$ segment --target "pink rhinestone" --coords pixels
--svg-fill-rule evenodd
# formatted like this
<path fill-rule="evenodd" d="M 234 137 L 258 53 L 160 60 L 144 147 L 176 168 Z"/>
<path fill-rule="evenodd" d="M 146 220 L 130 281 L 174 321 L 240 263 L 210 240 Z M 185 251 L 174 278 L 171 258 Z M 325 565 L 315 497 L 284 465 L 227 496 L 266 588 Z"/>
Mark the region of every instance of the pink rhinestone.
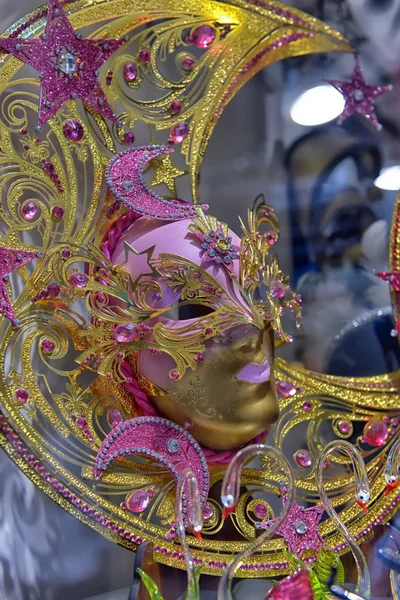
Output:
<path fill-rule="evenodd" d="M 170 378 L 173 380 L 178 380 L 179 378 L 179 373 L 176 371 L 172 371 L 170 374 Z"/>
<path fill-rule="evenodd" d="M 35 220 L 38 214 L 39 210 L 39 208 L 36 202 L 32 201 L 26 201 L 23 205 L 21 211 L 21 213 L 24 219 L 28 221 L 31 221 Z"/>
<path fill-rule="evenodd" d="M 386 441 L 388 437 L 388 427 L 383 421 L 379 420 L 373 420 L 366 424 L 363 433 L 365 441 L 370 445 L 374 447 L 379 447 L 383 445 Z"/>
<path fill-rule="evenodd" d="M 87 420 L 83 417 L 78 417 L 76 421 L 76 425 L 81 429 L 84 429 L 87 425 Z"/>
<path fill-rule="evenodd" d="M 83 288 L 87 285 L 88 281 L 88 277 L 85 273 L 79 272 L 75 273 L 74 273 L 70 276 L 69 281 L 72 286 L 76 288 Z"/>
<path fill-rule="evenodd" d="M 339 422 L 338 427 L 339 431 L 343 434 L 349 434 L 352 430 L 353 429 L 352 424 L 350 421 L 344 420 Z"/>
<path fill-rule="evenodd" d="M 63 258 L 69 258 L 71 255 L 71 253 L 69 249 L 65 248 L 62 250 L 62 254 Z"/>
<path fill-rule="evenodd" d="M 399 419 L 397 418 L 393 418 L 392 421 L 392 425 L 393 427 L 397 427 L 399 423 Z"/>
<path fill-rule="evenodd" d="M 47 289 L 47 292 L 48 290 L 49 294 L 51 297 L 55 297 L 59 295 L 60 293 L 60 289 L 59 285 L 55 283 L 50 283 Z"/>
<path fill-rule="evenodd" d="M 270 231 L 266 233 L 266 239 L 268 244 L 272 246 L 273 245 L 275 244 L 277 240 L 277 236 L 275 232 L 271 231 Z"/>
<path fill-rule="evenodd" d="M 213 507 L 208 503 L 206 503 L 203 509 L 202 515 L 204 520 L 206 521 L 212 518 L 214 511 Z"/>
<path fill-rule="evenodd" d="M 184 57 L 181 64 L 182 64 L 182 68 L 186 71 L 191 71 L 194 67 L 196 63 L 196 62 L 193 56 L 188 55 Z"/>
<path fill-rule="evenodd" d="M 57 219 L 62 219 L 64 215 L 64 210 L 61 206 L 57 205 L 52 208 L 51 213 L 53 218 L 59 220 Z"/>
<path fill-rule="evenodd" d="M 265 518 L 267 515 L 267 509 L 265 505 L 261 503 L 260 503 L 255 506 L 255 513 L 258 518 Z"/>
<path fill-rule="evenodd" d="M 297 389 L 294 385 L 287 381 L 281 381 L 277 383 L 276 387 L 278 395 L 282 397 L 287 398 L 295 395 L 297 391 Z"/>
<path fill-rule="evenodd" d="M 312 464 L 312 458 L 309 453 L 305 450 L 299 450 L 294 454 L 294 458 L 296 462 L 300 467 L 305 468 L 309 468 Z"/>
<path fill-rule="evenodd" d="M 325 459 L 323 463 L 323 467 L 324 469 L 328 469 L 330 465 L 330 461 L 329 459 Z"/>
<path fill-rule="evenodd" d="M 131 145 L 134 143 L 135 139 L 135 137 L 133 133 L 131 132 L 126 132 L 123 137 L 123 143 L 126 145 Z"/>
<path fill-rule="evenodd" d="M 274 282 L 271 291 L 272 297 L 279 299 L 283 299 L 285 295 L 286 292 L 285 287 L 281 282 Z"/>
<path fill-rule="evenodd" d="M 115 340 L 121 343 L 127 343 L 136 340 L 139 336 L 139 331 L 137 326 L 131 322 L 127 324 L 122 324 L 117 326 L 114 330 L 114 336 Z"/>
<path fill-rule="evenodd" d="M 123 416 L 119 410 L 115 409 L 110 409 L 107 414 L 107 418 L 110 425 L 113 428 L 120 424 L 123 420 Z"/>
<path fill-rule="evenodd" d="M 138 75 L 138 70 L 136 65 L 132 62 L 126 62 L 124 66 L 124 77 L 125 79 L 128 83 L 136 80 Z"/>
<path fill-rule="evenodd" d="M 151 55 L 150 57 L 150 52 L 147 50 L 141 50 L 139 53 L 139 60 L 144 63 L 148 63 L 150 61 Z"/>
<path fill-rule="evenodd" d="M 45 354 L 50 354 L 54 351 L 55 347 L 55 343 L 52 340 L 48 339 L 43 339 L 41 342 L 41 348 Z"/>
<path fill-rule="evenodd" d="M 29 397 L 29 391 L 24 388 L 20 388 L 16 390 L 16 397 L 18 401 L 22 403 L 26 403 L 28 401 Z"/>
<path fill-rule="evenodd" d="M 82 125 L 79 121 L 70 119 L 66 121 L 63 128 L 63 132 L 65 137 L 72 142 L 79 142 L 83 138 L 84 134 L 84 129 Z"/>
<path fill-rule="evenodd" d="M 213 26 L 207 25 L 201 25 L 194 30 L 191 35 L 191 39 L 194 44 L 199 48 L 208 48 L 212 44 L 215 39 L 216 35 L 216 31 Z"/>
<path fill-rule="evenodd" d="M 187 136 L 189 132 L 189 127 L 188 123 L 184 122 L 176 124 L 172 129 L 171 129 L 169 137 L 170 140 L 175 143 L 181 143 Z"/>
<path fill-rule="evenodd" d="M 179 114 L 182 108 L 182 106 L 181 102 L 177 101 L 172 101 L 169 107 L 169 112 L 173 115 L 175 115 Z"/>
<path fill-rule="evenodd" d="M 303 409 L 306 411 L 310 411 L 312 408 L 312 403 L 309 401 L 305 401 L 303 404 Z"/>

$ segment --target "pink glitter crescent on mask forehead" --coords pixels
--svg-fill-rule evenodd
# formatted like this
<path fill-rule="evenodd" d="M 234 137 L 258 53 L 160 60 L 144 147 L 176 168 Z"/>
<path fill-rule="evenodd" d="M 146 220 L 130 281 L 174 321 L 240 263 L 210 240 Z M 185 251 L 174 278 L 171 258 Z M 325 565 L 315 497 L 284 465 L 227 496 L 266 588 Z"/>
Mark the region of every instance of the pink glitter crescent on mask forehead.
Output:
<path fill-rule="evenodd" d="M 98 81 L 98 70 L 125 41 L 121 40 L 98 39 L 100 40 L 80 39 L 80 35 L 75 33 L 62 8 L 59 0 L 49 0 L 45 33 L 38 39 L 11 38 L 5 39 L 0 39 L 0 47 L 37 70 L 42 81 L 39 120 L 40 126 L 47 122 L 61 107 L 69 98 L 78 98 L 104 116 L 115 122 L 116 118 Z"/>
<path fill-rule="evenodd" d="M 166 200 L 149 189 L 142 174 L 144 168 L 148 162 L 159 156 L 174 151 L 164 146 L 150 146 L 146 147 L 137 147 L 123 152 L 115 156 L 110 162 L 106 171 L 106 177 L 108 185 L 116 198 L 131 209 L 138 213 L 146 216 L 163 220 L 173 220 L 186 219 L 195 216 L 196 212 L 192 204 Z M 207 209 L 207 205 L 202 205 L 203 210 Z"/>

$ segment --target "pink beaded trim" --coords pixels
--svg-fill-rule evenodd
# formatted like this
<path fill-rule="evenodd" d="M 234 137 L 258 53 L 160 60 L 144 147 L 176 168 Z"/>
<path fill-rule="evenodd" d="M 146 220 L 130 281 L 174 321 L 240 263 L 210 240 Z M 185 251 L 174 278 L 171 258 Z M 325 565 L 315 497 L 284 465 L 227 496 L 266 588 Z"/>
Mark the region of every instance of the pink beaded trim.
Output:
<path fill-rule="evenodd" d="M 52 475 L 35 455 L 31 454 L 16 432 L 9 424 L 5 416 L 0 413 L 0 430 L 23 459 L 59 494 L 73 505 L 86 516 L 91 518 L 107 529 L 111 530 L 120 536 L 138 545 L 142 544 L 144 539 L 134 534 L 110 520 L 95 507 L 85 503 L 80 499 L 59 480 L 52 476 Z"/>
<path fill-rule="evenodd" d="M 301 25 L 305 26 L 310 27 L 310 24 L 307 24 L 299 15 L 295 14 L 290 11 L 270 4 L 261 0 L 250 0 L 253 4 L 260 7 L 270 11 L 276 14 L 281 17 L 292 20 L 296 22 Z"/>

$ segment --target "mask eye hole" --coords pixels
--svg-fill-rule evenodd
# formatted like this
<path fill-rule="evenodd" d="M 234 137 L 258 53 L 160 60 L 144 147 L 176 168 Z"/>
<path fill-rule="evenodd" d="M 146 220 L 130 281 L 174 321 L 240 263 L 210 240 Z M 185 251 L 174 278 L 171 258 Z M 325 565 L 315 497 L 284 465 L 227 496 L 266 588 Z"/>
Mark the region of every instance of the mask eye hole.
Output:
<path fill-rule="evenodd" d="M 178 315 L 179 320 L 186 320 L 198 318 L 209 315 L 215 311 L 210 307 L 199 304 L 193 304 L 191 305 L 185 305 L 179 306 Z"/>

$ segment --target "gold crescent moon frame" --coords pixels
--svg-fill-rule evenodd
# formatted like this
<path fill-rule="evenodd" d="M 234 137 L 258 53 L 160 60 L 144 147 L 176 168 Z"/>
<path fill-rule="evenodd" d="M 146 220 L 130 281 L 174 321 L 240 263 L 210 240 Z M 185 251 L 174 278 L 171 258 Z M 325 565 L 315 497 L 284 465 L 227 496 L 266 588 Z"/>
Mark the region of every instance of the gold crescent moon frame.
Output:
<path fill-rule="evenodd" d="M 17 59 L 4 55 L 0 73 L 0 134 L 1 246 L 40 250 L 42 257 L 11 274 L 8 290 L 21 326 L 13 328 L 5 318 L 0 319 L 1 406 L 0 443 L 21 470 L 44 492 L 74 516 L 117 543 L 133 550 L 144 541 L 154 542 L 156 560 L 180 568 L 184 565 L 178 542 L 164 538 L 174 516 L 175 484 L 167 471 L 142 460 L 121 462 L 106 472 L 99 483 L 93 480 L 95 454 L 106 434 L 108 410 L 118 409 L 126 419 L 133 417 L 131 401 L 122 387 L 111 386 L 107 378 L 94 375 L 86 380 L 74 359 L 85 349 L 84 294 L 69 284 L 68 272 L 84 264 L 101 266 L 102 255 L 95 242 L 114 220 L 106 217 L 113 202 L 104 186 L 104 169 L 111 156 L 120 149 L 121 136 L 138 121 L 148 126 L 148 143 L 164 142 L 168 129 L 185 120 L 191 128 L 180 149 L 188 171 L 176 167 L 176 156 L 154 163 L 153 185 L 164 183 L 174 192 L 177 177 L 188 173 L 194 203 L 198 201 L 198 176 L 212 131 L 229 99 L 260 69 L 286 57 L 318 52 L 336 51 L 353 52 L 347 40 L 333 29 L 295 9 L 274 1 L 181 0 L 178 10 L 176 0 L 79 0 L 67 2 L 65 11 L 75 29 L 95 38 L 131 36 L 131 41 L 111 58 L 100 78 L 111 104 L 116 107 L 123 126 L 115 127 L 77 102 L 69 101 L 44 128 L 40 141 L 32 130 L 37 121 L 39 82 Z M 343 379 L 312 373 L 278 359 L 277 380 L 288 380 L 299 389 L 295 395 L 282 400 L 282 415 L 275 428 L 275 444 L 284 449 L 286 439 L 301 430 L 307 450 L 314 459 L 327 438 L 321 424 L 330 424 L 334 436 L 342 436 L 337 423 L 346 418 L 354 428 L 373 418 L 385 418 L 392 427 L 399 414 L 399 374 L 362 379 Z M 261 469 L 244 469 L 243 482 L 248 487 L 231 519 L 239 535 L 239 542 L 222 538 L 221 505 L 210 495 L 209 502 L 210 517 L 204 524 L 204 542 L 190 536 L 193 555 L 205 573 L 220 574 L 235 552 L 241 551 L 255 534 L 256 503 L 263 505 L 267 516 L 274 514 L 269 501 L 252 497 L 257 490 L 266 489 L 279 495 L 279 476 L 263 464 Z M 390 518 L 398 500 L 395 492 L 384 498 L 384 459 L 394 437 L 392 433 L 383 448 L 365 451 L 372 488 L 370 511 L 366 516 L 353 503 L 352 473 L 343 457 L 336 458 L 327 469 L 327 489 L 342 518 L 360 541 L 369 535 L 374 524 Z M 278 576 L 287 572 L 287 551 L 283 538 L 270 541 L 238 574 L 244 577 Z M 201 24 L 212 24 L 218 33 L 214 45 L 195 58 L 195 66 L 190 72 L 182 68 L 182 53 L 190 55 L 186 34 Z M 44 32 L 45 16 L 40 8 L 17 23 L 5 33 L 34 38 Z M 319 502 L 313 472 L 296 468 L 298 498 L 313 504 Z M 139 516 L 119 506 L 131 492 L 152 489 L 148 507 Z M 138 66 L 138 77 L 128 84 L 122 77 L 123 65 L 145 47 L 152 55 L 149 64 Z M 84 139 L 74 144 L 63 136 L 63 124 L 69 119 L 79 119 L 84 127 Z M 330 547 L 346 551 L 331 521 L 322 522 L 320 533 Z M 28 222 L 23 216 L 23 203 L 33 198 L 38 206 L 38 216 Z M 53 163 L 62 192 L 42 167 L 42 159 Z M 211 486 L 222 480 L 224 468 L 211 469 Z M 55 299 L 44 292 L 52 281 L 62 289 Z M 399 238 L 395 219 L 391 249 L 398 256 Z M 181 101 L 182 109 L 178 117 L 167 110 L 172 101 Z M 55 205 L 63 207 L 64 217 L 57 221 L 51 211 Z M 16 390 L 23 388 L 29 394 L 26 403 L 18 400 Z M 44 351 L 43 338 L 52 342 L 51 355 Z"/>

